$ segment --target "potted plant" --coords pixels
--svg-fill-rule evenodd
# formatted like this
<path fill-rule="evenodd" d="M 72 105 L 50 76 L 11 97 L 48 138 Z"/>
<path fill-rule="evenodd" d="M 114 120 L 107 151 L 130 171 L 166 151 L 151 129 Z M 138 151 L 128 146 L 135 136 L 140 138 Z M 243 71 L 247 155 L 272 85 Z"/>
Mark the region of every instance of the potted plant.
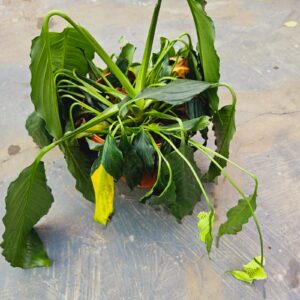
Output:
<path fill-rule="evenodd" d="M 142 60 L 139 64 L 134 61 L 135 46 L 121 39 L 121 52 L 110 56 L 89 32 L 60 11 L 50 11 L 45 18 L 40 35 L 33 40 L 31 51 L 31 97 L 35 110 L 29 117 L 26 123 L 27 130 L 41 150 L 32 164 L 23 170 L 15 181 L 10 184 L 6 198 L 6 213 L 3 219 L 5 227 L 2 245 L 4 258 L 14 267 L 30 268 L 50 265 L 50 260 L 33 226 L 47 213 L 54 199 L 46 182 L 45 170 L 42 159 L 47 152 L 58 146 L 64 155 L 69 170 L 76 180 L 76 187 L 86 199 L 95 203 L 94 221 L 106 225 L 113 213 L 114 185 L 121 178 L 132 189 L 140 185 L 149 188 L 140 201 L 162 206 L 179 220 L 192 213 L 195 205 L 203 196 L 209 210 L 198 213 L 200 238 L 210 253 L 214 238 L 213 231 L 215 214 L 213 205 L 203 185 L 223 174 L 241 196 L 241 200 L 227 212 L 227 221 L 219 227 L 216 240 L 226 234 L 237 234 L 252 216 L 256 225 L 261 245 L 261 254 L 240 270 L 229 271 L 236 278 L 250 283 L 255 279 L 265 279 L 262 235 L 255 213 L 258 182 L 255 176 L 229 159 L 229 145 L 235 131 L 235 116 L 236 94 L 228 84 L 219 82 L 219 58 L 214 47 L 214 28 L 212 20 L 205 11 L 205 0 L 187 0 L 194 20 L 197 37 L 196 48 L 187 32 L 172 40 L 160 38 L 160 51 L 151 53 L 161 2 L 158 0 L 154 10 Z M 255 191 L 247 197 L 224 169 L 228 162 L 253 179 Z M 59 16 L 71 25 L 59 33 L 49 32 L 48 23 L 53 16 Z M 233 103 L 220 108 L 217 93 L 219 87 L 226 87 L 231 93 Z M 196 150 L 211 162 L 208 171 L 200 170 L 193 158 Z M 216 151 L 207 147 L 208 127 L 212 124 L 215 136 Z M 107 67 L 101 69 L 93 61 L 95 55 L 99 56 Z M 201 143 L 194 138 L 197 132 L 201 134 Z"/>

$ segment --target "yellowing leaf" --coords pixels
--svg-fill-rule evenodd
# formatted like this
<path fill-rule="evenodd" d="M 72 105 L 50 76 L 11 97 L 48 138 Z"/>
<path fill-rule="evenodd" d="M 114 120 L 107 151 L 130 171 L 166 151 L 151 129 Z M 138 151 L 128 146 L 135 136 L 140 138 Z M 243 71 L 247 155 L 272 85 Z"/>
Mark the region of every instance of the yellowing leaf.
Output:
<path fill-rule="evenodd" d="M 207 252 L 210 253 L 211 248 L 213 240 L 213 234 L 212 232 L 214 220 L 214 211 L 212 210 L 209 212 L 200 212 L 198 215 L 199 222 L 198 223 L 198 227 L 200 230 L 199 236 L 200 240 L 206 244 Z"/>
<path fill-rule="evenodd" d="M 95 209 L 94 220 L 102 224 L 106 225 L 108 221 L 110 216 L 113 212 L 114 187 L 114 180 L 112 176 L 106 171 L 102 164 L 93 172 L 91 177 L 94 189 L 95 195 Z"/>
<path fill-rule="evenodd" d="M 228 271 L 232 274 L 232 276 L 241 281 L 243 281 L 251 284 L 253 281 L 253 280 L 246 272 L 238 270 L 230 270 L 232 271 Z"/>
<path fill-rule="evenodd" d="M 255 280 L 263 280 L 267 278 L 267 275 L 263 267 L 258 262 L 262 261 L 261 260 L 261 256 L 258 256 L 253 259 L 247 264 L 242 266 L 244 271 L 240 270 L 232 270 L 228 271 L 232 274 L 232 276 L 239 280 L 249 283 L 252 283 L 254 279 Z M 265 259 L 263 259 L 263 265 L 265 265 Z"/>
<path fill-rule="evenodd" d="M 284 23 L 285 26 L 289 28 L 293 28 L 297 26 L 298 24 L 298 22 L 294 21 L 288 21 Z"/>

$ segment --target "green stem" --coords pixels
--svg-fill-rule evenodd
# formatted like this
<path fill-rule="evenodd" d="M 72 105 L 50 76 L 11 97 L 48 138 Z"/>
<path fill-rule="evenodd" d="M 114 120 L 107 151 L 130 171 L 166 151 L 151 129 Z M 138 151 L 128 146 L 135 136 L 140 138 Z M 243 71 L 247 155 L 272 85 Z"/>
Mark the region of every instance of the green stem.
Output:
<path fill-rule="evenodd" d="M 228 180 L 231 184 L 248 204 L 250 211 L 256 226 L 259 236 L 261 252 L 261 266 L 263 266 L 264 250 L 263 239 L 261 230 L 259 222 L 253 209 L 246 196 L 236 184 L 231 177 L 220 165 L 213 157 L 207 154 L 208 151 L 205 149 L 210 149 L 192 140 L 189 140 L 189 143 L 194 146 L 199 150 L 211 161 L 219 168 L 221 172 Z M 255 188 L 254 193 L 257 194 L 258 185 L 258 181 L 255 177 Z M 244 171 L 244 169 L 236 164 L 235 163 L 233 164 L 239 168 L 239 169 Z M 218 155 L 220 158 L 228 160 L 224 157 L 222 155 Z M 249 176 L 249 172 L 245 172 L 248 174 Z"/>
<path fill-rule="evenodd" d="M 183 159 L 190 169 L 194 176 L 203 194 L 207 204 L 211 211 L 214 212 L 214 209 L 212 204 L 201 182 L 196 172 L 190 163 L 186 158 L 177 148 L 170 139 L 160 132 L 149 128 L 151 130 L 162 137 L 165 141 L 166 140 L 179 156 Z"/>
<path fill-rule="evenodd" d="M 58 16 L 64 19 L 74 27 L 83 37 L 94 49 L 99 56 L 107 65 L 110 70 L 114 74 L 131 97 L 136 96 L 136 92 L 128 79 L 105 51 L 95 39 L 87 30 L 80 26 L 75 23 L 72 19 L 62 12 L 57 10 L 53 10 L 48 13 L 45 18 L 43 23 L 42 30 L 47 33 L 49 32 L 49 21 L 52 16 Z"/>

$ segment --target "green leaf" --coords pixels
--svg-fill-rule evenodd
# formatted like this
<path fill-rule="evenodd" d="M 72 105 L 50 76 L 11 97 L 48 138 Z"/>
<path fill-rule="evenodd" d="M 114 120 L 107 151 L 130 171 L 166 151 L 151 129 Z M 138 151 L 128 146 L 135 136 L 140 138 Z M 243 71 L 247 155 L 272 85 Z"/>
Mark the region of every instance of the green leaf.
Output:
<path fill-rule="evenodd" d="M 155 155 L 154 157 L 155 151 L 149 137 L 147 133 L 142 129 L 138 135 L 137 135 L 133 141 L 133 145 L 136 152 L 138 154 L 142 161 L 146 170 L 150 171 L 153 169 L 155 160 Z"/>
<path fill-rule="evenodd" d="M 202 130 L 208 127 L 209 123 L 209 117 L 207 116 L 201 116 L 201 117 L 184 121 L 182 122 L 183 128 L 187 131 L 195 131 Z M 158 126 L 159 130 L 168 132 L 173 131 L 178 131 L 182 128 L 177 124 L 168 125 L 162 126 Z"/>
<path fill-rule="evenodd" d="M 244 271 L 238 270 L 230 270 L 229 272 L 237 279 L 248 283 L 252 283 L 254 279 L 255 280 L 263 280 L 267 278 L 267 275 L 265 271 L 263 266 L 265 265 L 265 258 L 263 258 L 263 265 L 261 266 L 259 262 L 261 262 L 261 256 L 258 256 L 254 258 L 247 264 L 242 266 Z"/>
<path fill-rule="evenodd" d="M 79 73 L 84 74 L 88 71 L 88 63 L 85 57 L 93 58 L 93 53 L 89 45 L 83 41 L 81 35 L 71 28 L 67 28 L 61 33 L 48 33 L 43 27 L 40 36 L 34 39 L 32 43 L 31 54 L 31 63 L 30 67 L 31 73 L 31 98 L 37 112 L 45 121 L 47 130 L 51 135 L 57 139 L 63 135 L 59 112 L 54 72 L 59 69 L 63 68 L 72 70 L 77 69 Z"/>
<path fill-rule="evenodd" d="M 92 164 L 92 158 L 85 154 L 81 149 L 79 145 L 77 140 L 69 140 L 60 145 L 61 150 L 64 154 L 68 169 L 75 179 L 77 184 L 75 186 L 77 190 L 81 192 L 86 199 L 93 202 L 95 198 L 92 184 L 90 176 L 90 171 Z"/>
<path fill-rule="evenodd" d="M 141 65 L 140 68 L 136 81 L 136 91 L 139 92 L 144 89 L 145 86 L 147 73 L 150 61 L 154 37 L 160 9 L 162 0 L 157 0 L 157 2 L 153 13 L 151 22 L 146 42 Z"/>
<path fill-rule="evenodd" d="M 179 105 L 187 102 L 197 95 L 210 88 L 213 84 L 206 82 L 193 80 L 183 79 L 178 79 L 171 82 L 166 85 L 161 87 L 151 88 L 147 88 L 140 93 L 137 97 L 145 99 L 155 99 L 173 105 Z"/>
<path fill-rule="evenodd" d="M 214 213 L 212 210 L 209 212 L 200 212 L 198 215 L 199 222 L 198 223 L 198 227 L 200 231 L 199 235 L 200 241 L 204 242 L 206 244 L 207 252 L 210 253 L 213 241 L 213 234 L 212 229 L 213 231 L 214 217 Z"/>
<path fill-rule="evenodd" d="M 35 162 L 23 170 L 15 181 L 10 184 L 6 198 L 6 213 L 3 219 L 5 230 L 3 236 L 3 241 L 1 245 L 3 249 L 3 254 L 6 259 L 12 266 L 26 268 L 41 267 L 50 265 L 50 261 L 43 247 L 42 242 L 33 228 L 33 227 L 48 211 L 53 201 L 53 197 L 50 188 L 47 186 L 44 166 L 43 162 Z"/>
<path fill-rule="evenodd" d="M 127 43 L 122 49 L 120 54 L 117 59 L 116 64 L 125 75 L 127 75 L 128 71 L 128 69 L 132 63 L 133 59 L 133 56 L 136 49 L 135 46 L 129 43 Z M 109 82 L 114 86 L 116 86 L 120 87 L 121 85 L 120 81 L 117 78 L 114 74 L 110 74 L 108 77 Z"/>
<path fill-rule="evenodd" d="M 123 170 L 123 174 L 126 178 L 126 182 L 130 189 L 132 189 L 139 184 L 143 176 L 144 167 L 143 166 L 143 162 L 136 152 L 134 148 L 129 142 L 127 137 L 124 133 L 121 138 L 120 144 L 119 146 L 123 154 L 124 159 Z"/>
<path fill-rule="evenodd" d="M 211 18 L 207 15 L 204 8 L 207 1 L 201 0 L 187 0 L 193 17 L 196 29 L 198 41 L 198 48 L 201 65 L 205 81 L 217 83 L 220 78 L 220 60 L 214 46 L 215 35 L 215 31 L 213 22 Z M 217 88 L 212 90 L 208 91 L 207 95 L 209 100 L 210 108 L 215 112 L 218 108 L 218 103 Z"/>
<path fill-rule="evenodd" d="M 169 154 L 165 156 L 171 166 L 172 174 L 172 183 L 175 186 L 170 185 L 170 189 L 164 198 L 159 199 L 155 199 L 151 201 L 154 203 L 160 203 L 164 205 L 177 219 L 181 219 L 188 214 L 192 214 L 194 207 L 197 202 L 201 200 L 201 191 L 195 178 L 192 172 L 184 160 L 178 155 L 176 151 L 174 151 Z M 186 158 L 191 164 L 195 171 L 201 174 L 194 160 L 193 154 L 194 152 L 192 148 L 184 144 L 179 147 L 179 150 Z M 169 173 L 165 164 L 162 164 L 162 172 L 159 185 L 160 192 L 168 181 Z M 174 187 L 175 187 L 176 192 L 174 196 Z M 157 191 L 154 192 L 157 194 Z"/>
<path fill-rule="evenodd" d="M 235 105 L 228 105 L 221 108 L 218 113 L 215 114 L 213 118 L 213 124 L 214 124 L 213 128 L 215 133 L 216 143 L 216 152 L 217 152 L 227 158 L 229 157 L 229 151 L 230 143 L 232 139 L 235 132 Z M 213 163 L 211 163 L 208 171 L 203 178 L 207 181 L 213 181 L 216 177 L 220 175 L 221 173 L 220 169 Z M 227 165 L 226 160 L 222 159 L 218 157 L 213 157 L 219 164 L 223 169 Z"/>
<path fill-rule="evenodd" d="M 246 272 L 239 270 L 232 270 L 228 271 L 232 274 L 232 276 L 241 281 L 243 281 L 251 284 L 253 281 L 253 280 Z"/>
<path fill-rule="evenodd" d="M 51 143 L 53 139 L 49 134 L 46 128 L 45 127 L 45 123 L 43 119 L 35 112 L 33 112 L 27 119 L 26 121 L 26 125 L 25 125 L 29 135 L 31 136 L 33 140 L 38 146 L 38 147 L 42 148 L 50 144 Z"/>
<path fill-rule="evenodd" d="M 225 234 L 236 234 L 241 231 L 244 224 L 248 223 L 249 220 L 252 215 L 252 213 L 250 208 L 248 204 L 248 200 L 251 206 L 253 211 L 255 211 L 256 207 L 256 192 L 255 192 L 247 198 L 247 200 L 243 199 L 239 200 L 238 204 L 229 210 L 228 209 L 227 216 L 227 221 L 224 223 L 220 225 L 219 230 L 218 236 L 220 237 Z"/>
<path fill-rule="evenodd" d="M 106 137 L 102 155 L 101 159 L 101 163 L 107 172 L 117 180 L 122 176 L 124 160 L 122 152 L 119 149 L 113 137 L 109 135 L 106 136 Z"/>

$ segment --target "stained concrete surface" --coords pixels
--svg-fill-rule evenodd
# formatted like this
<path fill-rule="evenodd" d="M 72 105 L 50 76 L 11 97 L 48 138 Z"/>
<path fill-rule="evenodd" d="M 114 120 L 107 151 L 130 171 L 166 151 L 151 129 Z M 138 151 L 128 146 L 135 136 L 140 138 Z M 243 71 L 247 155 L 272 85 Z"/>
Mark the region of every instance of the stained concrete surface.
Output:
<path fill-rule="evenodd" d="M 74 188 L 74 181 L 67 172 L 65 164 L 59 152 L 55 151 L 46 157 L 47 174 L 56 200 L 49 214 L 40 221 L 37 228 L 53 261 L 51 268 L 29 270 L 13 269 L 0 257 L 0 299 L 212 299 L 300 299 L 300 212 L 299 205 L 300 183 L 300 124 L 299 74 L 300 66 L 300 25 L 289 29 L 282 24 L 291 19 L 300 22 L 300 0 L 233 0 L 229 1 L 209 0 L 208 11 L 216 23 L 217 47 L 221 60 L 222 80 L 230 83 L 236 88 L 238 95 L 237 118 L 237 132 L 231 147 L 231 158 L 255 173 L 260 181 L 257 212 L 265 239 L 268 280 L 251 286 L 237 281 L 223 272 L 229 269 L 238 268 L 253 256 L 259 254 L 259 244 L 253 221 L 249 223 L 239 235 L 232 237 L 224 237 L 218 250 L 214 247 L 210 261 L 205 254 L 205 250 L 198 240 L 196 212 L 205 206 L 201 202 L 195 209 L 194 215 L 186 217 L 181 225 L 163 211 L 157 211 L 136 201 L 141 191 L 131 193 L 118 184 L 114 218 L 107 228 L 102 228 L 92 220 L 93 208 Z M 118 38 L 123 35 L 138 46 L 137 58 L 141 55 L 142 45 L 146 35 L 154 1 L 96 0 L 92 1 L 1 0 L 0 5 L 0 88 L 1 92 L 0 145 L 0 215 L 4 216 L 4 199 L 9 182 L 17 176 L 21 169 L 30 163 L 38 151 L 24 129 L 25 119 L 32 110 L 29 94 L 29 51 L 31 40 L 39 31 L 43 16 L 49 9 L 62 9 L 78 22 L 88 28 L 110 52 L 118 47 Z M 193 32 L 192 20 L 184 0 L 164 0 L 158 28 L 158 36 L 174 37 L 182 31 Z M 221 177 L 218 185 L 208 187 L 216 206 L 219 222 L 224 219 L 224 210 L 232 205 L 238 197 Z M 233 168 L 227 168 L 245 189 L 250 191 L 251 184 Z M 54 19 L 50 27 L 57 31 L 62 25 L 60 20 Z M 220 90 L 221 102 L 229 101 L 227 92 Z M 199 165 L 203 163 L 201 157 L 197 155 Z"/>

